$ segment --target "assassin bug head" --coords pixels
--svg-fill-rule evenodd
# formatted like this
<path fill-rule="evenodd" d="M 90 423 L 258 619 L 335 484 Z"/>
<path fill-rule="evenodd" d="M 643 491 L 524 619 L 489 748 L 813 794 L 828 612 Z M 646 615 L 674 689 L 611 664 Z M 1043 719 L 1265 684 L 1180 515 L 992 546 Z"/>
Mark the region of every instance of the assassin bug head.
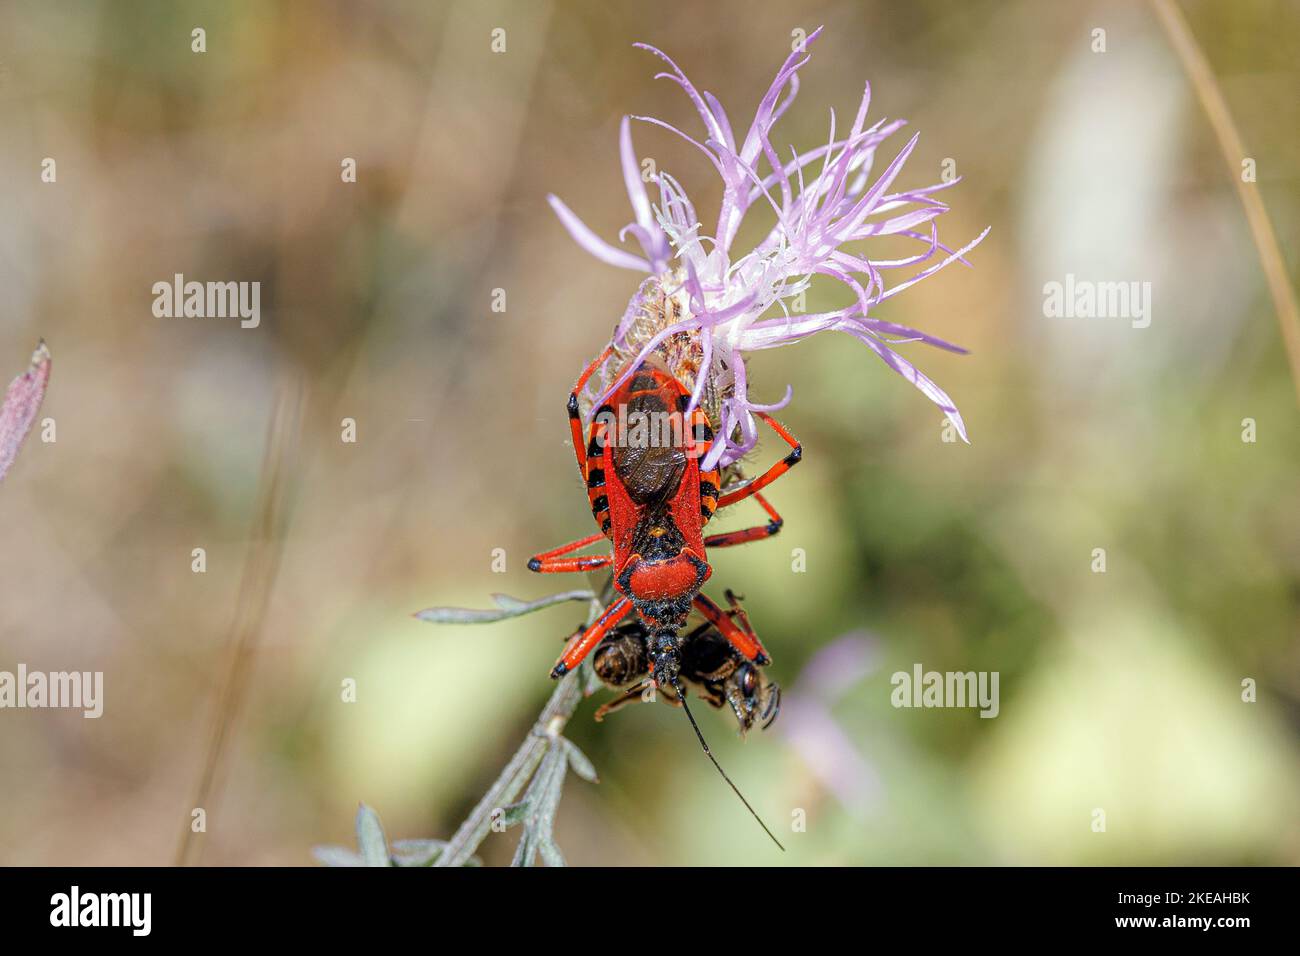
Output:
<path fill-rule="evenodd" d="M 650 672 L 657 686 L 670 685 L 679 696 L 685 696 L 679 681 L 681 670 L 681 658 L 676 631 L 665 630 L 653 633 L 649 642 Z"/>

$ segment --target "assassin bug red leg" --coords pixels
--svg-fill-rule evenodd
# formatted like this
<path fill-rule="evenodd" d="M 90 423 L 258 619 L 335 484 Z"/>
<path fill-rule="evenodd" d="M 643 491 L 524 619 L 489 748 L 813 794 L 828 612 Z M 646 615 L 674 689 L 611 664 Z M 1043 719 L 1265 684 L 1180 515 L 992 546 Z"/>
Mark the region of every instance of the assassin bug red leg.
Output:
<path fill-rule="evenodd" d="M 714 602 L 702 594 L 697 594 L 693 601 L 695 608 L 744 656 L 759 666 L 764 666 L 770 663 L 770 657 L 754 632 L 747 626 L 743 629 L 734 622 L 732 615 L 724 611 Z M 749 624 L 746 616 L 745 623 Z"/>
<path fill-rule="evenodd" d="M 632 608 L 631 602 L 626 598 L 620 598 L 611 604 L 589 628 L 573 636 L 551 672 L 551 678 L 557 679 L 580 665 L 590 651 L 598 645 L 605 636 Z"/>
<path fill-rule="evenodd" d="M 705 538 L 705 548 L 717 548 L 733 546 L 774 536 L 778 533 L 783 525 L 783 520 L 761 493 L 755 492 L 753 496 L 770 516 L 768 524 L 735 531 L 722 533 Z"/>
<path fill-rule="evenodd" d="M 748 614 L 741 605 L 743 598 L 730 589 L 725 589 L 724 594 L 728 603 L 727 615 L 734 620 L 738 620 L 741 629 L 758 640 L 750 623 Z"/>
<path fill-rule="evenodd" d="M 561 546 L 530 558 L 528 565 L 529 569 L 538 573 L 573 573 L 594 570 L 608 566 L 612 561 L 611 555 L 584 556 L 573 558 L 562 558 L 561 556 L 590 545 L 604 537 L 600 532 Z"/>
<path fill-rule="evenodd" d="M 612 562 L 612 557 L 608 555 L 597 555 L 572 558 L 540 559 L 536 557 L 529 560 L 529 569 L 539 573 L 581 573 L 608 567 Z"/>
<path fill-rule="evenodd" d="M 567 403 L 567 409 L 573 445 L 580 474 L 584 481 L 588 479 L 586 447 L 584 440 L 579 405 L 579 397 L 590 378 L 612 352 L 612 346 L 607 346 L 605 350 L 586 368 L 574 386 Z"/>
<path fill-rule="evenodd" d="M 718 502 L 718 507 L 726 507 L 753 495 L 783 475 L 802 459 L 802 445 L 783 426 L 768 414 L 763 412 L 754 413 L 772 427 L 775 432 L 791 446 L 792 450 L 785 458 L 773 465 L 763 474 L 742 488 L 724 495 Z"/>

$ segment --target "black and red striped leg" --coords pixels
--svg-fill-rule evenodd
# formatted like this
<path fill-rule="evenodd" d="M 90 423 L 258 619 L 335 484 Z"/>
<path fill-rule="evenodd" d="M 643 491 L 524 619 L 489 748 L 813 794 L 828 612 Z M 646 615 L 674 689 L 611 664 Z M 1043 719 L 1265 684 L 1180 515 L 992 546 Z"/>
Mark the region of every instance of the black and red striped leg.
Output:
<path fill-rule="evenodd" d="M 754 633 L 741 628 L 734 622 L 731 615 L 702 594 L 695 596 L 693 603 L 696 609 L 723 634 L 732 646 L 748 659 L 761 666 L 768 664 L 771 660 L 762 644 Z"/>
<path fill-rule="evenodd" d="M 602 531 L 532 557 L 528 563 L 529 570 L 539 573 L 569 573 L 591 571 L 611 565 L 614 557 L 610 554 L 567 558 L 562 556 L 590 545 L 604 538 Z"/>
<path fill-rule="evenodd" d="M 567 403 L 567 409 L 573 445 L 581 477 L 585 483 L 587 479 L 587 444 L 584 436 L 579 408 L 579 396 L 596 370 L 610 356 L 613 346 L 606 347 L 599 356 L 588 365 L 574 386 Z"/>
<path fill-rule="evenodd" d="M 764 525 L 713 535 L 705 538 L 704 543 L 707 549 L 727 547 L 767 538 L 776 535 L 783 525 L 783 520 L 761 493 L 754 492 L 753 496 L 769 515 L 770 521 Z"/>
<path fill-rule="evenodd" d="M 630 600 L 625 597 L 621 597 L 608 607 L 592 625 L 584 631 L 573 636 L 566 645 L 563 653 L 549 675 L 554 679 L 558 679 L 578 666 L 606 635 L 632 608 Z"/>
<path fill-rule="evenodd" d="M 802 456 L 801 444 L 778 422 L 767 413 L 757 412 L 758 417 L 770 425 L 777 434 L 791 446 L 792 450 L 786 457 L 769 468 L 766 472 L 743 487 L 722 497 L 718 502 L 719 509 L 728 506 L 756 493 L 780 477 L 801 460 Z"/>

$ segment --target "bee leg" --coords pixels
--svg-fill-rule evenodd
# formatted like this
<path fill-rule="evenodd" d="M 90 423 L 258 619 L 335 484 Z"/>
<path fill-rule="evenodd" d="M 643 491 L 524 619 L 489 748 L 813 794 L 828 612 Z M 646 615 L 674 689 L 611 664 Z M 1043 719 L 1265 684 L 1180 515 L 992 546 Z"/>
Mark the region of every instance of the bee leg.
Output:
<path fill-rule="evenodd" d="M 743 699 L 737 691 L 733 690 L 725 694 L 725 699 L 732 710 L 738 722 L 740 736 L 744 739 L 753 721 L 753 716 L 746 707 Z"/>
<path fill-rule="evenodd" d="M 776 720 L 780 710 L 781 692 L 780 685 L 774 682 L 770 686 L 767 700 L 760 718 L 762 722 L 761 728 L 765 730 Z"/>
<path fill-rule="evenodd" d="M 604 704 L 595 711 L 594 719 L 598 722 L 602 721 L 607 715 L 625 707 L 629 704 L 640 702 L 645 702 L 649 699 L 645 696 L 645 689 L 643 685 L 639 684 L 627 690 L 619 697 Z"/>
<path fill-rule="evenodd" d="M 700 698 L 714 708 L 719 710 L 727 701 L 726 696 L 717 685 L 697 685 Z"/>

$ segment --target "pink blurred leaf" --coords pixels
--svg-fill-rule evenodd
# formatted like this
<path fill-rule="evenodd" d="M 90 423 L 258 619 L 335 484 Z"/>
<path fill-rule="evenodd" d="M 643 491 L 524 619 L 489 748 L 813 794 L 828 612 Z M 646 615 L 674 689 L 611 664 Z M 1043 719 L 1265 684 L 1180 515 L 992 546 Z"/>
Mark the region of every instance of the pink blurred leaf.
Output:
<path fill-rule="evenodd" d="M 47 387 L 51 368 L 51 355 L 43 339 L 33 354 L 29 369 L 11 382 L 4 398 L 3 406 L 0 410 L 0 480 L 2 480 L 14 461 L 22 444 L 35 420 Z"/>

